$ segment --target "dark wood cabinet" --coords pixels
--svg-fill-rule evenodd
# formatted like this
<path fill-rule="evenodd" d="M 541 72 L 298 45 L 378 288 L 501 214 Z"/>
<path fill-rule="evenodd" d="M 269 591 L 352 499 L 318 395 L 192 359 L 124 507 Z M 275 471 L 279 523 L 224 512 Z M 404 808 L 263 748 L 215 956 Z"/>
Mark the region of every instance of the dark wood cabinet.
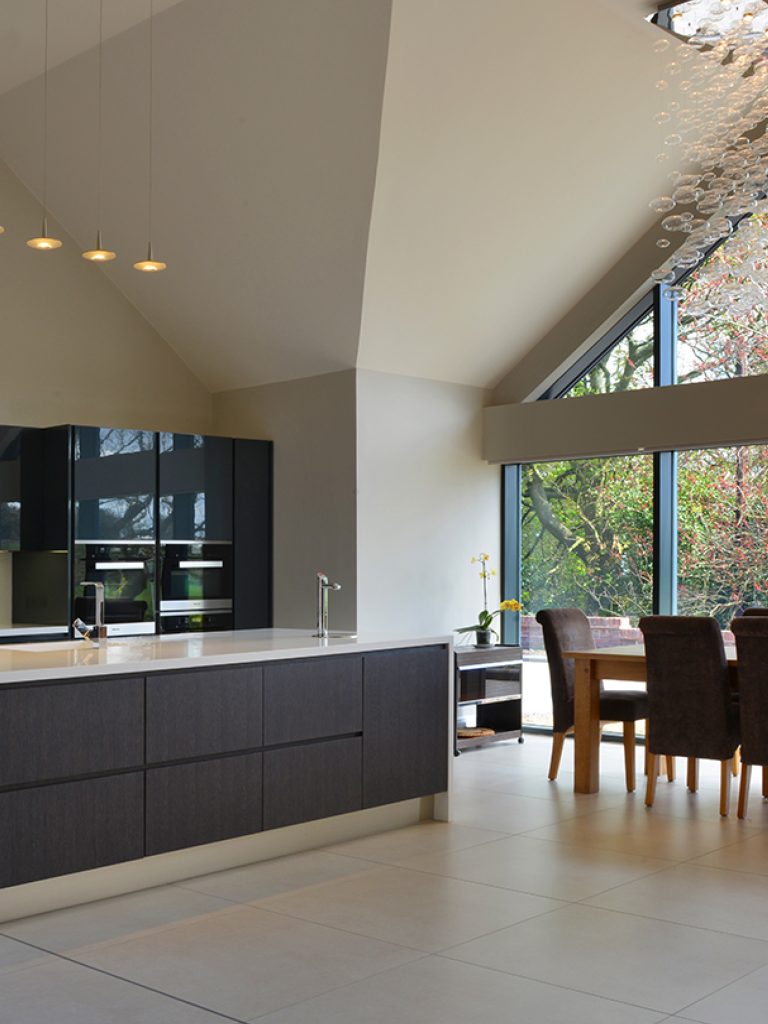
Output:
<path fill-rule="evenodd" d="M 0 792 L 0 886 L 11 886 L 46 878 L 87 870 L 138 858 L 143 855 L 144 772 L 133 772 L 125 774 Z"/>
<path fill-rule="evenodd" d="M 264 744 L 271 745 L 356 733 L 362 730 L 362 656 L 316 657 L 307 660 L 268 664 L 264 667 Z"/>
<path fill-rule="evenodd" d="M 262 753 L 256 753 L 149 769 L 146 774 L 146 854 L 151 855 L 259 832 L 262 828 Z"/>
<path fill-rule="evenodd" d="M 161 541 L 172 540 L 190 542 L 196 540 L 214 542 L 231 541 L 233 533 L 233 438 L 160 432 L 159 437 L 159 530 Z"/>
<path fill-rule="evenodd" d="M 262 669 L 259 665 L 233 668 L 221 668 L 148 677 L 147 682 L 147 762 L 154 763 L 251 749 L 262 746 Z"/>
<path fill-rule="evenodd" d="M 272 829 L 358 810 L 362 808 L 362 739 L 357 737 L 299 745 L 264 753 L 264 829 Z"/>
<path fill-rule="evenodd" d="M 443 791 L 447 788 L 448 750 L 449 695 L 452 691 L 448 650 L 443 647 L 423 647 L 372 653 L 364 656 L 363 791 L 363 807 L 370 807 Z"/>
<path fill-rule="evenodd" d="M 74 465 L 73 469 L 75 540 L 117 542 L 125 540 L 155 541 L 156 469 L 156 435 L 153 431 L 118 428 L 74 426 L 73 432 Z"/>
<path fill-rule="evenodd" d="M 0 689 L 0 787 L 4 787 L 106 772 L 144 765 L 144 678 L 135 677 Z"/>

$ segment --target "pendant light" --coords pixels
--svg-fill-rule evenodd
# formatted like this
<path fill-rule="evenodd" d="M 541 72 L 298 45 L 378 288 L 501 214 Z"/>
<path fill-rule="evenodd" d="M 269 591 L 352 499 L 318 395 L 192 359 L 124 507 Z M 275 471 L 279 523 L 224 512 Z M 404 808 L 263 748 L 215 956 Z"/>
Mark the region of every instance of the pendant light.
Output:
<path fill-rule="evenodd" d="M 97 191 L 97 227 L 95 248 L 87 250 L 82 253 L 82 258 L 92 262 L 101 263 L 116 259 L 116 252 L 105 248 L 102 243 L 101 228 L 103 148 L 102 141 L 103 129 L 102 106 L 103 78 L 102 68 L 103 34 L 103 0 L 98 0 L 99 12 L 99 41 L 97 55 Z"/>
<path fill-rule="evenodd" d="M 154 44 L 153 40 L 154 0 L 150 0 L 149 5 L 149 84 L 148 123 L 148 223 L 148 242 L 146 259 L 140 260 L 133 264 L 134 269 L 147 273 L 159 272 L 166 269 L 167 263 L 154 259 L 152 244 L 153 185 L 153 55 Z"/>
<path fill-rule="evenodd" d="M 44 99 L 43 134 L 43 165 L 42 230 L 40 236 L 29 239 L 26 243 L 29 247 L 39 251 L 47 251 L 60 248 L 62 244 L 61 240 L 50 236 L 48 232 L 47 209 L 48 150 L 48 39 L 49 17 L 49 0 L 44 0 L 44 72 L 43 77 Z"/>

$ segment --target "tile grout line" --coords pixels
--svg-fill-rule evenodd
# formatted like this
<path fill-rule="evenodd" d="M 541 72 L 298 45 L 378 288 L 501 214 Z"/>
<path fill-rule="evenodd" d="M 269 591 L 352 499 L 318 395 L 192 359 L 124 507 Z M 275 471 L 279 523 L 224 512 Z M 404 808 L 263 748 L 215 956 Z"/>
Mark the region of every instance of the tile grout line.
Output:
<path fill-rule="evenodd" d="M 10 938 L 19 943 L 62 961 L 110 978 L 169 999 L 175 1002 L 198 1009 L 215 1017 L 238 1024 L 249 1024 L 249 1021 L 215 1010 L 140 982 L 119 975 L 105 969 L 83 962 L 59 952 L 53 952 L 28 941 L 13 938 L 3 934 L 3 937 Z M 46 964 L 35 964 L 28 969 L 32 970 L 38 969 Z"/>
<path fill-rule="evenodd" d="M 765 969 L 768 965 L 764 964 L 763 965 L 753 968 L 737 978 L 718 987 L 712 992 L 693 1001 L 675 1012 L 675 1016 L 681 1015 L 687 1010 L 706 999 L 708 999 L 731 986 L 740 982 L 747 978 L 753 974 Z M 695 1018 L 681 1018 L 680 1019 L 691 1021 L 694 1024 L 704 1024 Z"/>

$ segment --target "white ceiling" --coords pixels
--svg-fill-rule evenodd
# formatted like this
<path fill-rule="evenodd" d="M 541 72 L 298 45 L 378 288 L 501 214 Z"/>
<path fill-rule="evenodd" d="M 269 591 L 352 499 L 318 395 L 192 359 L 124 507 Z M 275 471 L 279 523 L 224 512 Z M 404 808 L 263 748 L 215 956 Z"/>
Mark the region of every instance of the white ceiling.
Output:
<path fill-rule="evenodd" d="M 165 275 L 141 276 L 130 268 L 146 241 L 146 26 L 141 25 L 149 0 L 104 0 L 111 38 L 105 50 L 104 234 L 123 258 L 105 271 L 212 392 L 356 366 L 491 387 L 592 287 L 651 224 L 648 199 L 662 189 L 668 170 L 655 161 L 662 137 L 653 120 L 663 59 L 651 52 L 657 31 L 642 19 L 656 6 L 647 0 L 551 0 L 394 0 L 390 35 L 390 0 L 157 0 L 156 43 L 155 249 L 170 265 Z M 95 51 L 91 48 L 98 0 L 55 0 L 50 49 L 58 66 L 51 76 L 49 206 L 68 232 L 85 247 L 95 235 Z M 12 87 L 0 100 L 0 150 L 21 181 L 41 194 L 41 113 L 38 0 L 0 0 L 4 15 L 0 86 Z"/>

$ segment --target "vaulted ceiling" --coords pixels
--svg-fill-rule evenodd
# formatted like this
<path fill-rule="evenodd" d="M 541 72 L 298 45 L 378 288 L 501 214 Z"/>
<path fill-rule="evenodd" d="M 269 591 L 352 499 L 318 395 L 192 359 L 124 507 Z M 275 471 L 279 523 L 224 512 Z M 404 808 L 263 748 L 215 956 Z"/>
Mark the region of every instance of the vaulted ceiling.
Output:
<path fill-rule="evenodd" d="M 154 249 L 170 266 L 163 275 L 139 275 L 130 267 L 147 246 L 147 0 L 105 0 L 103 232 L 122 259 L 93 273 L 106 273 L 212 392 L 357 366 L 491 387 L 537 344 L 646 232 L 653 219 L 647 205 L 670 171 L 655 160 L 662 138 L 653 120 L 663 60 L 651 51 L 658 31 L 643 20 L 653 5 L 645 0 L 549 0 L 546 4 L 482 0 L 156 0 Z M 80 245 L 91 246 L 96 230 L 96 0 L 55 0 L 51 28 L 49 203 L 53 216 Z M 4 28 L 0 38 L 0 153 L 23 183 L 39 197 L 42 186 L 42 94 L 40 74 L 40 4 L 27 0 L 0 0 Z M 22 243 L 5 235 L 1 245 Z"/>

